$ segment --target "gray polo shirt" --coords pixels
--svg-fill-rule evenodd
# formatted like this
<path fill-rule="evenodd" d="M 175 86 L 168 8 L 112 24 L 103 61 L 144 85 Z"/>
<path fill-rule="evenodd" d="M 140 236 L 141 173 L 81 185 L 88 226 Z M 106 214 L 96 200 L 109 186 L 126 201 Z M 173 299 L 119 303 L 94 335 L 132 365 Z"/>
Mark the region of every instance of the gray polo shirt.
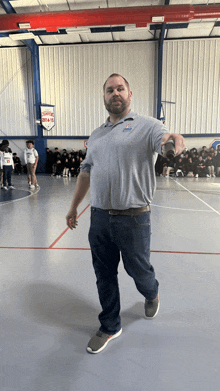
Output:
<path fill-rule="evenodd" d="M 103 209 L 116 209 L 121 210 L 146 206 L 152 201 L 156 186 L 155 168 L 154 168 L 158 153 L 161 153 L 161 140 L 164 134 L 168 132 L 163 124 L 158 120 L 152 117 L 142 116 L 130 111 L 126 117 L 114 124 L 107 119 L 106 123 L 102 125 L 93 132 L 88 141 L 88 149 L 86 159 L 82 162 L 80 172 L 90 172 L 90 190 L 91 206 Z"/>

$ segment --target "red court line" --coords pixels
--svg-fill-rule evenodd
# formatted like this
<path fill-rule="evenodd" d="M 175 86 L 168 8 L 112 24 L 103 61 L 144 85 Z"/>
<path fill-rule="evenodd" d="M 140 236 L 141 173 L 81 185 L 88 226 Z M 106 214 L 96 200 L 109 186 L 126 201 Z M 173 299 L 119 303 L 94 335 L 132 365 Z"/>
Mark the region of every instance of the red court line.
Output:
<path fill-rule="evenodd" d="M 162 253 L 179 254 L 192 255 L 190 254 L 195 255 L 220 255 L 220 253 L 216 253 L 202 252 L 189 252 L 185 251 L 187 252 L 181 251 L 166 251 L 160 250 L 162 251 L 158 250 L 152 250 L 149 252 L 154 253 Z"/>
<path fill-rule="evenodd" d="M 11 247 L 7 246 L 0 246 L 0 249 L 12 249 L 21 250 L 19 249 L 24 250 L 22 249 L 27 250 L 48 250 L 48 247 L 21 247 L 9 246 Z"/>
<path fill-rule="evenodd" d="M 69 227 L 67 227 L 59 237 L 49 246 L 49 249 L 52 249 L 56 244 L 64 235 L 69 229 Z M 86 208 L 78 215 L 77 220 L 78 220 L 83 213 L 87 210 L 90 205 L 89 203 Z"/>
<path fill-rule="evenodd" d="M 220 255 L 220 253 L 197 252 L 193 252 L 175 251 L 170 251 L 154 250 L 149 251 L 152 253 L 160 253 L 167 254 L 165 253 L 172 254 L 176 254 L 193 255 Z M 89 248 L 53 248 L 53 250 L 92 250 Z"/>
<path fill-rule="evenodd" d="M 68 250 L 85 251 L 89 251 L 92 249 L 88 248 L 63 248 L 41 247 L 18 247 L 0 246 L 0 249 L 12 249 L 37 250 Z M 152 253 L 173 254 L 193 255 L 220 255 L 220 253 L 218 253 L 212 252 L 214 253 L 208 252 L 192 252 L 176 251 L 172 251 L 154 250 L 149 251 Z"/>

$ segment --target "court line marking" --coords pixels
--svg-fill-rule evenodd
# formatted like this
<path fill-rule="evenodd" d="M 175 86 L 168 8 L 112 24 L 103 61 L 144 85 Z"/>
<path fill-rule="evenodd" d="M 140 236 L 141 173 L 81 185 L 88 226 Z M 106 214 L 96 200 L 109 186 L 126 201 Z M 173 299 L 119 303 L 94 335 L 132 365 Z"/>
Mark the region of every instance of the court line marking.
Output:
<path fill-rule="evenodd" d="M 185 187 L 177 181 L 174 178 L 173 181 L 184 189 L 196 198 L 203 203 L 213 211 L 219 215 L 220 217 L 220 212 L 219 212 L 207 203 L 197 196 L 192 192 Z"/>
<path fill-rule="evenodd" d="M 0 206 L 3 205 L 4 205 L 15 202 L 23 200 L 32 196 L 36 194 L 40 191 L 40 185 L 39 188 L 35 188 L 35 191 L 32 191 L 28 189 L 20 188 L 16 188 L 11 191 L 16 192 L 16 190 L 19 190 L 26 191 L 30 194 L 24 196 L 24 197 L 19 198 L 11 200 L 5 201 L 0 202 Z"/>
<path fill-rule="evenodd" d="M 49 249 L 52 249 L 57 243 L 64 235 L 70 228 L 68 226 L 59 236 L 49 247 Z M 90 204 L 88 204 L 84 210 L 78 215 L 77 220 L 78 220 L 83 213 L 89 208 Z"/>
<path fill-rule="evenodd" d="M 204 210 L 188 209 L 182 208 L 172 207 L 160 205 L 152 204 L 150 205 L 156 207 L 160 208 L 164 208 L 176 210 L 186 211 L 195 212 L 201 212 L 214 213 L 214 211 L 210 210 Z"/>
<path fill-rule="evenodd" d="M 25 250 L 65 250 L 84 251 L 91 251 L 91 249 L 89 248 L 70 248 L 52 247 L 54 248 L 46 247 L 13 247 L 3 246 L 5 247 L 0 246 L 0 249 L 6 249 Z M 185 251 L 184 251 L 164 250 L 151 250 L 150 253 L 154 253 L 173 254 L 194 255 L 220 255 L 220 253 L 210 252 L 201 252 L 191 251 L 193 252 Z"/>

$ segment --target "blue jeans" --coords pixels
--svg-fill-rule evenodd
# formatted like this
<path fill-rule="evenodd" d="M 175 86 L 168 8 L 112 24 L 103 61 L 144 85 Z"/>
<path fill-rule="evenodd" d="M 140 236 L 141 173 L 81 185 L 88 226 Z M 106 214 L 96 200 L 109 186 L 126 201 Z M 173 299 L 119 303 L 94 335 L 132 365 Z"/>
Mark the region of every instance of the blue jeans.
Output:
<path fill-rule="evenodd" d="M 150 212 L 145 212 L 138 216 L 110 215 L 108 211 L 98 209 L 91 206 L 91 223 L 89 233 L 89 240 L 92 253 L 93 265 L 97 280 L 97 285 L 100 303 L 103 311 L 99 314 L 99 320 L 101 324 L 100 330 L 105 333 L 112 334 L 116 333 L 121 329 L 120 308 L 120 298 L 118 282 L 118 267 L 121 254 L 125 270 L 133 279 L 139 292 L 148 300 L 152 300 L 157 296 L 158 290 L 158 282 L 155 278 L 154 268 L 150 263 L 150 237 L 151 233 L 150 222 Z"/>
<path fill-rule="evenodd" d="M 9 186 L 13 185 L 11 183 L 12 167 L 13 166 L 5 166 L 7 165 L 3 166 L 4 170 L 3 179 L 3 186 L 6 186 L 7 184 L 8 181 L 8 186 Z"/>

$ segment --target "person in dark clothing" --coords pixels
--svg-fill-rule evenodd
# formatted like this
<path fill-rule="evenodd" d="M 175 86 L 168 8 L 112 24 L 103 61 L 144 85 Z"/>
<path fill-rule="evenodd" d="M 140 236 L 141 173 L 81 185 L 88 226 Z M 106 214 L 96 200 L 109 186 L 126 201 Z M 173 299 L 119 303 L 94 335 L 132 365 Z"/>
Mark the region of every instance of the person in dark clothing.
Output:
<path fill-rule="evenodd" d="M 211 177 L 215 177 L 215 169 L 213 160 L 212 153 L 210 153 L 205 161 L 205 164 L 207 168 L 208 172 L 207 176 L 208 174 Z"/>
<path fill-rule="evenodd" d="M 54 158 L 53 152 L 48 148 L 46 150 L 47 155 L 46 158 L 46 173 L 48 174 L 52 174 L 53 170 Z"/>
<path fill-rule="evenodd" d="M 220 176 L 220 145 L 218 145 L 217 148 L 215 157 L 213 159 L 215 168 L 215 172 L 217 176 Z"/>
<path fill-rule="evenodd" d="M 174 170 L 175 163 L 173 159 L 166 158 L 165 162 L 163 164 L 163 176 L 167 177 L 167 178 L 169 177 L 170 173 L 175 171 L 175 168 Z"/>
<path fill-rule="evenodd" d="M 66 153 L 66 158 L 64 159 L 62 159 L 63 173 L 63 177 L 68 177 L 69 173 L 69 166 L 70 168 L 69 160 L 67 156 L 67 155 Z"/>
<path fill-rule="evenodd" d="M 19 175 L 20 175 L 22 171 L 22 167 L 20 158 L 17 155 L 17 153 L 13 153 L 14 169 L 14 173 L 18 174 Z"/>
<path fill-rule="evenodd" d="M 61 161 L 62 160 L 58 158 L 58 159 L 55 166 L 55 176 L 60 177 L 62 174 L 63 170 L 63 166 Z"/>
<path fill-rule="evenodd" d="M 204 160 L 208 155 L 207 147 L 205 146 L 203 146 L 199 154 L 199 156 L 202 156 Z"/>
<path fill-rule="evenodd" d="M 163 164 L 164 164 L 166 159 L 163 156 L 159 155 L 158 154 L 157 160 L 155 166 L 155 171 L 157 176 L 158 176 L 162 175 L 163 171 Z"/>
<path fill-rule="evenodd" d="M 61 155 L 58 149 L 59 148 L 55 148 L 55 150 L 53 154 L 54 158 L 54 161 L 55 165 L 58 159 L 61 159 Z"/>
<path fill-rule="evenodd" d="M 202 156 L 200 154 L 197 165 L 198 171 L 198 176 L 200 177 L 204 177 L 208 175 L 209 176 L 207 167 L 206 166 L 205 161 L 204 161 Z"/>
<path fill-rule="evenodd" d="M 186 168 L 187 162 L 188 164 L 189 157 L 190 157 L 188 152 L 187 151 L 184 155 L 183 160 L 183 164 Z"/>
<path fill-rule="evenodd" d="M 68 159 L 68 155 L 66 151 L 65 149 L 61 157 L 61 160 L 63 164 L 67 161 L 65 160 Z"/>
<path fill-rule="evenodd" d="M 76 175 L 77 176 L 78 176 L 80 169 L 80 158 L 78 154 L 77 153 L 75 160 Z"/>
<path fill-rule="evenodd" d="M 181 177 L 182 176 L 183 178 L 185 171 L 185 167 L 183 161 L 183 160 L 180 156 L 177 160 L 175 167 L 176 172 L 176 176 L 179 177 L 179 176 Z"/>
<path fill-rule="evenodd" d="M 198 171 L 197 162 L 192 160 L 194 159 L 191 156 L 188 160 L 188 161 L 185 166 L 185 175 L 188 176 L 193 176 L 197 178 L 198 178 Z"/>
<path fill-rule="evenodd" d="M 74 157 L 72 157 L 72 158 L 69 162 L 69 172 L 71 177 L 77 176 L 77 172 L 76 161 Z"/>

